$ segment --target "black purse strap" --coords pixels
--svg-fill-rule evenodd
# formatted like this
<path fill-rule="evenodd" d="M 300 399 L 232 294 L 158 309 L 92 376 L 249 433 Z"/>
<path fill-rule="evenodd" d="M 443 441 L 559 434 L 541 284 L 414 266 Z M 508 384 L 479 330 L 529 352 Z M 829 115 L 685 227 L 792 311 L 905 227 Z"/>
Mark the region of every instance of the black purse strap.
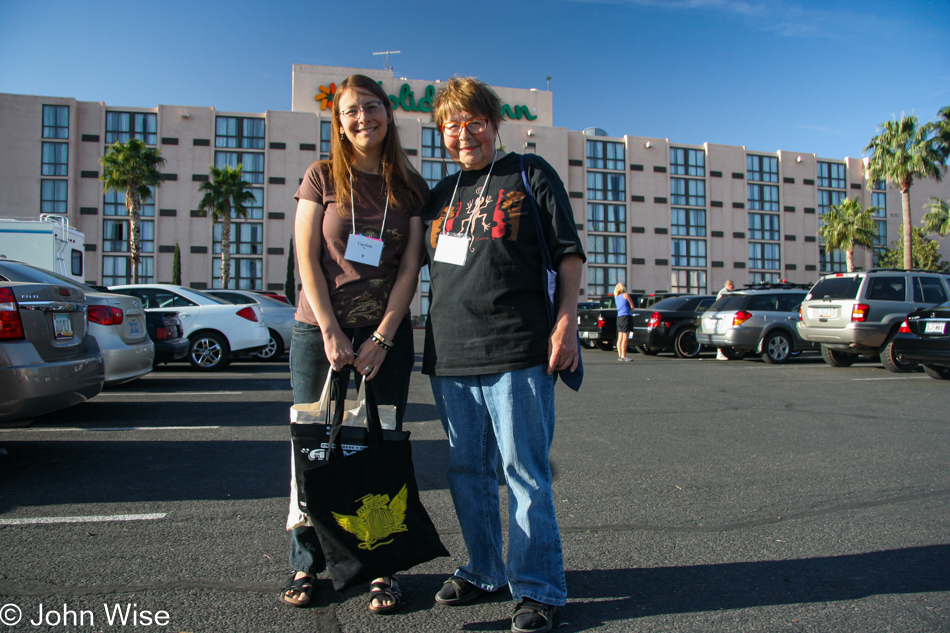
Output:
<path fill-rule="evenodd" d="M 327 424 L 330 425 L 328 459 L 343 456 L 342 448 L 337 441 L 343 426 L 343 420 L 345 409 L 345 402 L 348 389 L 348 385 L 341 385 L 341 374 L 331 369 L 331 383 L 330 400 L 331 404 L 327 409 Z M 372 382 L 363 379 L 362 384 L 365 393 L 367 426 L 367 446 L 374 445 L 383 442 L 383 435 L 374 388 Z"/>

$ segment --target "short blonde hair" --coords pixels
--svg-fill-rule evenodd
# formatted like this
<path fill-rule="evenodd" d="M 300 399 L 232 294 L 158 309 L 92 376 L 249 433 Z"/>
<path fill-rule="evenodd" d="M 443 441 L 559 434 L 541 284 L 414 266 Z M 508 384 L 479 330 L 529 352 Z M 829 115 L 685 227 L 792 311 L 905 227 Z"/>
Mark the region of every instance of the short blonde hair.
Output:
<path fill-rule="evenodd" d="M 623 283 L 617 283 L 614 289 L 614 295 L 618 295 L 627 291 Z"/>

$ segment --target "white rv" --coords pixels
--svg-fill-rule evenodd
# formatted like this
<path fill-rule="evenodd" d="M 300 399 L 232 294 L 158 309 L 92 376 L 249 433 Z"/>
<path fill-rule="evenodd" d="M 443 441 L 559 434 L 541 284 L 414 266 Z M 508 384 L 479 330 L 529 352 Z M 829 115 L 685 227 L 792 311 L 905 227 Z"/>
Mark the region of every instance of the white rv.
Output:
<path fill-rule="evenodd" d="M 41 214 L 39 220 L 0 218 L 0 257 L 20 261 L 58 273 L 80 282 L 84 282 L 84 234 L 71 227 L 66 217 L 52 214 Z"/>

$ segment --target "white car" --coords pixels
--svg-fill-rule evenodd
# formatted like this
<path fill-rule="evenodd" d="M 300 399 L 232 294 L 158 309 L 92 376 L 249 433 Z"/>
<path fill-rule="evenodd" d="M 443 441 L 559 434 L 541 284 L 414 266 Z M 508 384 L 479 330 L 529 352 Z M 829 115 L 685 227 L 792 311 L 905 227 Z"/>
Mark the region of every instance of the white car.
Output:
<path fill-rule="evenodd" d="M 264 323 L 262 311 L 259 305 L 238 306 L 196 290 L 177 285 L 163 284 L 113 285 L 109 290 L 138 297 L 146 311 L 159 311 L 173 309 L 177 312 L 182 324 L 184 335 L 191 341 L 187 359 L 196 370 L 208 371 L 223 368 L 237 355 L 256 352 L 266 347 L 270 338 L 268 329 Z"/>
<path fill-rule="evenodd" d="M 92 338 L 101 351 L 105 372 L 105 386 L 113 386 L 134 380 L 152 371 L 154 355 L 154 345 L 147 333 L 145 313 L 138 299 L 124 295 L 98 291 L 91 287 L 56 273 L 14 260 L 0 259 L 0 280 L 19 282 L 35 282 L 70 286 L 85 294 L 87 304 L 88 336 Z"/>
<path fill-rule="evenodd" d="M 289 304 L 252 291 L 240 290 L 224 290 L 217 289 L 206 291 L 211 295 L 234 304 L 259 304 L 263 311 L 264 321 L 270 331 L 270 339 L 266 348 L 254 355 L 258 360 L 271 361 L 279 359 L 285 351 L 290 348 L 295 317 L 296 308 Z"/>

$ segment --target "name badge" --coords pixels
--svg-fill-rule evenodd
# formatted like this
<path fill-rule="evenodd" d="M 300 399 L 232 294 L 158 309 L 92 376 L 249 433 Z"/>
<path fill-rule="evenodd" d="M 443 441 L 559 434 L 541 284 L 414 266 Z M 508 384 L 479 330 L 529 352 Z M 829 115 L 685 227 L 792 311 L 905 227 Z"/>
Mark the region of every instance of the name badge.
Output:
<path fill-rule="evenodd" d="M 434 261 L 461 266 L 465 264 L 472 237 L 468 236 L 463 237 L 444 234 L 440 234 L 438 238 Z"/>
<path fill-rule="evenodd" d="M 365 236 L 360 234 L 350 234 L 347 245 L 344 257 L 346 260 L 371 266 L 378 267 L 381 257 L 384 244 L 382 240 Z"/>

